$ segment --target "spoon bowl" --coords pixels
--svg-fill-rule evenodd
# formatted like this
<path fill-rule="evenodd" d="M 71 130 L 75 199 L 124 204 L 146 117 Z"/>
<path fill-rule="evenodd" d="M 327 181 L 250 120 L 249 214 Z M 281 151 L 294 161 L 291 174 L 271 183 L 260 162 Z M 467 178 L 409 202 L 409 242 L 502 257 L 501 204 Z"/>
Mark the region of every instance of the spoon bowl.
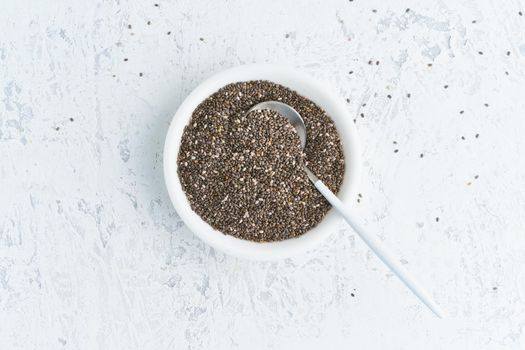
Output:
<path fill-rule="evenodd" d="M 282 102 L 276 101 L 266 101 L 257 104 L 250 109 L 247 114 L 255 110 L 271 110 L 278 113 L 289 121 L 295 129 L 300 139 L 302 149 L 304 149 L 306 142 L 306 127 L 303 119 L 299 113 L 292 107 Z"/>

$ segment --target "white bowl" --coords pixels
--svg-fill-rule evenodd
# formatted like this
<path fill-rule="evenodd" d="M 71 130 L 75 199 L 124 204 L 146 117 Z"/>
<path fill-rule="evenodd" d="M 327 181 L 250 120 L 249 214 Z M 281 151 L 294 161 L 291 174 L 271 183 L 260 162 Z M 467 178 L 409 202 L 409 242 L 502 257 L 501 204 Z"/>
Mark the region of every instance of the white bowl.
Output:
<path fill-rule="evenodd" d="M 230 83 L 252 80 L 268 80 L 285 86 L 308 98 L 324 109 L 333 120 L 341 138 L 345 160 L 345 174 L 338 197 L 348 205 L 354 197 L 360 170 L 360 154 L 352 116 L 348 112 L 337 93 L 302 72 L 291 68 L 271 65 L 254 64 L 236 67 L 220 72 L 200 84 L 182 103 L 173 118 L 166 138 L 164 150 L 164 174 L 169 195 L 178 214 L 191 231 L 209 245 L 223 252 L 239 257 L 257 260 L 277 260 L 301 254 L 316 247 L 332 233 L 337 231 L 341 219 L 332 208 L 318 225 L 299 237 L 276 242 L 261 243 L 239 239 L 216 230 L 203 220 L 192 210 L 181 185 L 177 172 L 177 159 L 184 128 L 188 123 L 195 108 L 205 99 L 224 86 Z"/>

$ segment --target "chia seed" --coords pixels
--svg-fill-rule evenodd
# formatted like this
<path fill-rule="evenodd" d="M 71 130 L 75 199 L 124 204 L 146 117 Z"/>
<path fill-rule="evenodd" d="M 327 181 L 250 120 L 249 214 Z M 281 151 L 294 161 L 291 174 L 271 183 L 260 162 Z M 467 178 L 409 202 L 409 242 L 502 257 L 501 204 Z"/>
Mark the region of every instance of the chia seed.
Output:
<path fill-rule="evenodd" d="M 192 208 L 205 221 L 218 231 L 243 239 L 261 242 L 282 240 L 299 236 L 317 225 L 331 207 L 309 180 L 303 169 L 305 163 L 336 194 L 339 190 L 344 176 L 344 160 L 340 138 L 332 121 L 324 111 L 310 100 L 283 86 L 267 81 L 248 81 L 230 84 L 210 96 L 197 107 L 184 131 L 177 161 L 179 178 Z M 299 138 L 292 125 L 276 112 L 266 110 L 247 112 L 255 104 L 271 100 L 277 100 L 288 104 L 297 110 L 303 118 L 307 129 L 307 141 L 305 149 L 301 149 Z"/>

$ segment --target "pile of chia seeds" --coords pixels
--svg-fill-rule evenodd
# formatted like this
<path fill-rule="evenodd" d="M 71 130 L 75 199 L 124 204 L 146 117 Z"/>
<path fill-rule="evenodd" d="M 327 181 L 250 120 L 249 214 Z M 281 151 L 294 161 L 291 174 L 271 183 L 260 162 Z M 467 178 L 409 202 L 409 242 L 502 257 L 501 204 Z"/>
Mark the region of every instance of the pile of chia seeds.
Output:
<path fill-rule="evenodd" d="M 252 241 L 277 241 L 299 236 L 318 224 L 330 208 L 329 204 L 317 191 L 302 168 L 306 164 L 333 191 L 337 193 L 343 180 L 344 170 L 344 160 L 340 138 L 332 121 L 323 110 L 308 99 L 285 87 L 268 81 L 248 81 L 227 85 L 203 101 L 194 112 L 189 123 L 185 128 L 178 157 L 178 172 L 182 186 L 193 210 L 214 228 L 226 234 Z M 269 100 L 281 101 L 295 108 L 303 117 L 307 131 L 306 149 L 301 149 L 299 138 L 291 124 L 279 114 L 270 110 L 247 111 L 256 104 Z"/>

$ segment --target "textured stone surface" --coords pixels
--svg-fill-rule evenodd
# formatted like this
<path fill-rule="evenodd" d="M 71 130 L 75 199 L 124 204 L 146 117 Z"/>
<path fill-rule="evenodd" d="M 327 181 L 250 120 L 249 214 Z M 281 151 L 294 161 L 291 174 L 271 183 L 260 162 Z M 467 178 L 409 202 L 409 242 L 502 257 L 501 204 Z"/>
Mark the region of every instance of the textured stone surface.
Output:
<path fill-rule="evenodd" d="M 523 349 L 525 345 L 525 137 L 525 13 L 519 2 L 485 1 L 242 1 L 159 1 L 113 2 L 99 0 L 79 2 L 3 1 L 0 14 L 0 349 L 146 349 L 317 348 L 416 349 Z M 367 226 L 383 238 L 451 316 L 445 321 L 436 320 L 343 224 L 320 249 L 298 258 L 276 263 L 244 262 L 210 249 L 193 236 L 180 221 L 169 200 L 163 182 L 161 158 L 164 137 L 171 118 L 180 102 L 201 80 L 222 69 L 249 62 L 274 62 L 292 65 L 332 84 L 348 104 L 349 112 L 354 115 L 362 145 L 364 174 L 359 191 L 363 196 L 355 208 Z"/>

